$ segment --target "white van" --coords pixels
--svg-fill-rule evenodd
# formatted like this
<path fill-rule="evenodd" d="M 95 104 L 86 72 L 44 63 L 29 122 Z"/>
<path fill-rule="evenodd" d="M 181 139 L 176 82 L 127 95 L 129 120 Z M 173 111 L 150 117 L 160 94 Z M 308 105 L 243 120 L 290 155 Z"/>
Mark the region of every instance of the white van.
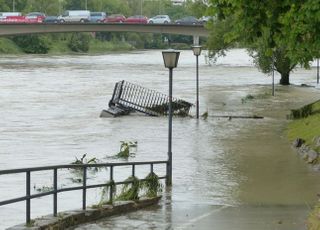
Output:
<path fill-rule="evenodd" d="M 58 16 L 58 20 L 60 23 L 69 22 L 80 22 L 82 23 L 91 21 L 90 20 L 90 11 L 84 10 L 66 10 L 62 15 Z"/>

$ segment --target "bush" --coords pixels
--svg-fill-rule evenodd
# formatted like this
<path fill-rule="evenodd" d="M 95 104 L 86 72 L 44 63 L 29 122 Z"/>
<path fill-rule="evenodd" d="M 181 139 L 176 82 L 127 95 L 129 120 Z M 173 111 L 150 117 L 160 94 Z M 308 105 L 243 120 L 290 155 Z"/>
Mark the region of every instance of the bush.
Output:
<path fill-rule="evenodd" d="M 25 35 L 21 36 L 16 36 L 12 39 L 25 53 L 34 54 L 47 54 L 50 48 L 51 41 L 48 36 L 44 35 Z"/>
<path fill-rule="evenodd" d="M 7 54 L 13 54 L 22 53 L 21 49 L 11 40 L 7 38 L 0 38 L 0 53 Z"/>
<path fill-rule="evenodd" d="M 88 52 L 89 48 L 89 44 L 91 39 L 91 37 L 89 34 L 85 33 L 73 33 L 68 44 L 68 47 L 74 52 Z"/>

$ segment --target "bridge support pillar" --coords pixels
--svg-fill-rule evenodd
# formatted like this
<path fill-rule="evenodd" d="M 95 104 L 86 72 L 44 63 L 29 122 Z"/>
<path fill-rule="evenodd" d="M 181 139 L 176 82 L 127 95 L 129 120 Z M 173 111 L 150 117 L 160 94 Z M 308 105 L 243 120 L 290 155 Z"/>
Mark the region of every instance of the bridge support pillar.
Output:
<path fill-rule="evenodd" d="M 193 44 L 194 46 L 198 46 L 199 44 L 199 36 L 195 35 L 193 37 Z"/>

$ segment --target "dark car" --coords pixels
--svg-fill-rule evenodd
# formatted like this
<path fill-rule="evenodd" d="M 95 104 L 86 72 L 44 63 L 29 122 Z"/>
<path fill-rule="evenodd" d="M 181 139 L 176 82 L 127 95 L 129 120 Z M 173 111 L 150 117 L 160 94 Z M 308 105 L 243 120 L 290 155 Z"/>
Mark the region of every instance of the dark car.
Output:
<path fill-rule="evenodd" d="M 106 16 L 108 17 L 104 19 L 103 22 L 106 23 L 123 23 L 126 19 L 127 18 L 123 15 L 119 14 L 113 14 L 108 16 Z"/>
<path fill-rule="evenodd" d="M 90 22 L 96 23 L 95 22 L 99 23 L 103 22 L 106 18 L 107 16 L 105 12 L 90 12 Z"/>
<path fill-rule="evenodd" d="M 58 23 L 59 21 L 57 16 L 46 16 L 44 20 L 42 21 L 45 23 Z"/>
<path fill-rule="evenodd" d="M 146 16 L 140 15 L 134 15 L 136 16 L 131 16 L 126 19 L 125 22 L 126 23 L 132 23 L 143 24 L 147 24 L 148 22 L 148 18 Z"/>
<path fill-rule="evenodd" d="M 200 21 L 195 17 L 191 16 L 187 16 L 187 17 L 182 18 L 175 21 L 176 24 L 189 25 L 193 25 L 199 24 L 203 23 Z"/>

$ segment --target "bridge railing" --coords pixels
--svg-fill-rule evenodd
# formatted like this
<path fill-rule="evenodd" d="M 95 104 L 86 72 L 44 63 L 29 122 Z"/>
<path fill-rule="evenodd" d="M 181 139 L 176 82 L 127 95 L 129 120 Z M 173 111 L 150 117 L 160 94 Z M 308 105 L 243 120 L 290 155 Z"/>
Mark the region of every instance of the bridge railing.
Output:
<path fill-rule="evenodd" d="M 82 209 L 86 211 L 87 201 L 87 190 L 94 188 L 109 187 L 109 202 L 113 202 L 114 198 L 113 190 L 114 192 L 113 186 L 120 185 L 129 184 L 133 182 L 129 180 L 114 181 L 114 168 L 124 166 L 131 166 L 131 175 L 135 177 L 136 171 L 136 166 L 149 165 L 150 167 L 150 173 L 152 173 L 154 169 L 154 165 L 166 165 L 166 173 L 168 170 L 168 161 L 151 161 L 147 162 L 137 162 L 115 163 L 87 164 L 76 164 L 60 165 L 39 167 L 2 170 L 0 172 L 0 176 L 4 175 L 15 174 L 25 174 L 25 196 L 16 197 L 11 199 L 0 201 L 0 206 L 2 206 L 14 203 L 25 201 L 26 203 L 26 223 L 31 223 L 31 200 L 33 199 L 51 195 L 53 196 L 53 215 L 57 217 L 58 201 L 58 194 L 65 192 L 78 190 L 82 190 Z M 31 177 L 33 172 L 52 171 L 53 175 L 53 188 L 49 191 L 41 192 L 37 194 L 31 194 Z M 82 186 L 77 186 L 58 188 L 58 169 L 74 169 L 81 170 L 82 178 Z M 87 184 L 88 177 L 87 174 L 89 168 L 104 168 L 109 169 L 109 179 L 107 183 L 92 184 L 88 185 Z M 167 172 L 164 176 L 160 176 L 159 179 L 167 179 Z M 139 181 L 143 181 L 146 179 L 142 179 Z"/>

